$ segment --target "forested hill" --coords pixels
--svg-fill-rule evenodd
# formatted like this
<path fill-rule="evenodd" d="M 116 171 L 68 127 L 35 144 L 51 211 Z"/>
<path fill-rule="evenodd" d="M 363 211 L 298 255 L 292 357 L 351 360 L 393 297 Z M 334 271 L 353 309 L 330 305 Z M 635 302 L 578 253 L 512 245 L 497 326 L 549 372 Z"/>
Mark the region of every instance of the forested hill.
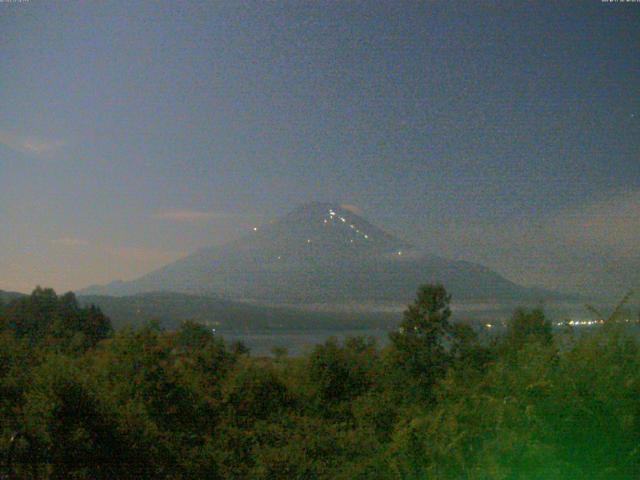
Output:
<path fill-rule="evenodd" d="M 340 331 L 374 329 L 388 330 L 395 328 L 401 316 L 401 306 L 391 309 L 382 309 L 374 305 L 369 307 L 354 305 L 350 308 L 327 310 L 286 306 L 268 306 L 232 301 L 216 297 L 169 292 L 152 292 L 126 296 L 88 295 L 77 295 L 77 302 L 85 308 L 95 304 L 110 318 L 115 329 L 130 326 L 136 328 L 150 322 L 157 322 L 163 329 L 176 330 L 183 321 L 194 321 L 220 333 L 242 334 L 247 333 L 277 333 L 296 331 Z M 506 319 L 514 308 L 524 303 L 507 302 L 502 304 L 486 305 L 479 310 L 474 305 L 454 304 L 458 319 L 467 323 Z M 546 310 L 558 319 L 571 312 L 584 310 L 580 303 L 575 303 L 568 310 L 562 305 L 549 303 Z M 0 302 L 7 304 L 13 300 L 28 296 L 20 293 L 0 291 Z M 598 308 L 608 308 L 607 304 Z"/>
<path fill-rule="evenodd" d="M 323 312 L 281 307 L 270 307 L 253 305 L 204 296 L 165 292 L 148 293 L 122 297 L 91 295 L 78 296 L 79 302 L 83 305 L 98 305 L 104 313 L 110 317 L 115 328 L 119 328 L 126 325 L 139 326 L 150 321 L 157 320 L 163 328 L 177 329 L 182 321 L 193 321 L 215 329 L 219 332 L 229 332 L 240 333 L 250 331 L 266 331 L 276 333 L 283 330 L 353 329 L 364 328 L 391 328 L 399 319 L 401 313 L 367 312 Z"/>
<path fill-rule="evenodd" d="M 0 290 L 0 302 L 4 303 L 8 303 L 10 301 L 20 297 L 24 296 L 24 294 L 16 292 L 6 291 Z"/>

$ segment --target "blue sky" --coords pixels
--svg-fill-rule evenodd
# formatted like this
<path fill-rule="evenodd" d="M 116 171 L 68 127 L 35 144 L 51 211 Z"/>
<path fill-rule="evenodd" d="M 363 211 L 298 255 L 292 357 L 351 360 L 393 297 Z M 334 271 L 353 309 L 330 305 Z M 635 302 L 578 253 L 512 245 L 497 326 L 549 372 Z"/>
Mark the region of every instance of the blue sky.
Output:
<path fill-rule="evenodd" d="M 443 255 L 483 262 L 521 283 L 580 288 L 593 272 L 589 263 L 600 254 L 605 269 L 626 258 L 638 259 L 640 196 L 640 5 L 591 2 L 531 4 L 504 1 L 481 5 L 468 2 L 40 2 L 0 3 L 0 289 L 29 290 L 39 283 L 64 291 L 119 278 L 133 278 L 198 248 L 227 241 L 303 202 L 318 200 L 356 204 L 371 221 Z"/>

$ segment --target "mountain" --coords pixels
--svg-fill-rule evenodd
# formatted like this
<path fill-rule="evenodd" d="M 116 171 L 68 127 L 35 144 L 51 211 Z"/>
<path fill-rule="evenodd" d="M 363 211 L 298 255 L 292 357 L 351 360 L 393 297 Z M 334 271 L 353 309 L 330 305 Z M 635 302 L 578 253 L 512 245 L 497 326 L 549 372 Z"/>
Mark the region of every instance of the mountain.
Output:
<path fill-rule="evenodd" d="M 17 298 L 24 296 L 24 294 L 16 292 L 6 291 L 0 290 L 0 303 L 7 303 Z"/>
<path fill-rule="evenodd" d="M 121 297 L 88 295 L 79 296 L 78 300 L 82 306 L 97 305 L 110 318 L 114 327 L 119 328 L 126 326 L 136 327 L 150 321 L 158 321 L 163 328 L 176 329 L 182 321 L 188 320 L 197 322 L 216 329 L 219 333 L 240 333 L 266 331 L 271 332 L 297 330 L 337 330 L 369 328 L 378 328 L 385 331 L 393 328 L 401 316 L 399 312 L 333 312 L 313 311 L 282 307 L 269 307 L 230 301 L 212 297 L 165 292 L 154 292 Z"/>
<path fill-rule="evenodd" d="M 270 304 L 305 303 L 339 304 L 346 303 L 406 303 L 412 299 L 418 286 L 428 282 L 442 282 L 458 301 L 485 301 L 530 300 L 553 294 L 519 286 L 487 268 L 470 262 L 449 260 L 423 251 L 374 225 L 349 209 L 330 203 L 312 203 L 297 208 L 284 217 L 256 228 L 249 234 L 235 241 L 219 246 L 206 248 L 135 280 L 87 288 L 80 294 L 127 295 L 160 291 L 202 295 L 215 295 L 230 299 Z"/>

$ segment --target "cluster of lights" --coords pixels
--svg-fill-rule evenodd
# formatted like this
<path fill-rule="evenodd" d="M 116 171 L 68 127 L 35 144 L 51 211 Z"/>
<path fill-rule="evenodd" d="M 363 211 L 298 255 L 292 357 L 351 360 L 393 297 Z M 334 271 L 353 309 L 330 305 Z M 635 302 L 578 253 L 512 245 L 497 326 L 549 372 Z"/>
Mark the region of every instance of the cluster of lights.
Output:
<path fill-rule="evenodd" d="M 328 213 L 330 217 L 323 219 L 323 223 L 326 224 L 335 219 L 337 219 L 341 222 L 346 224 L 347 220 L 345 217 L 337 215 L 333 209 L 329 209 Z M 364 239 L 368 240 L 369 238 L 368 234 L 364 233 L 353 224 L 349 224 L 350 229 L 354 230 L 357 234 L 361 235 Z M 350 243 L 353 243 L 353 239 L 350 239 Z"/>
<path fill-rule="evenodd" d="M 598 324 L 602 324 L 605 322 L 602 320 L 579 321 L 571 320 L 565 323 L 569 324 L 567 325 L 576 326 L 590 326 Z M 558 326 L 559 325 L 563 325 L 565 322 L 559 322 Z"/>
<path fill-rule="evenodd" d="M 347 224 L 347 219 L 344 217 L 337 214 L 334 209 L 329 209 L 328 213 L 329 215 L 328 217 L 323 219 L 323 224 L 327 224 L 335 219 L 336 219 L 343 223 Z M 349 224 L 349 228 L 355 231 L 355 233 L 361 235 L 365 240 L 369 240 L 369 235 L 363 232 L 353 224 Z M 395 253 L 399 256 L 403 256 L 403 251 L 399 250 Z M 312 243 L 312 239 L 308 238 L 305 243 L 308 245 Z M 256 232 L 260 229 L 257 227 L 252 227 L 253 232 Z M 349 243 L 354 243 L 354 238 L 349 239 Z M 277 256 L 277 260 L 282 260 L 282 255 Z"/>
<path fill-rule="evenodd" d="M 564 326 L 591 326 L 604 324 L 606 322 L 601 319 L 599 320 L 572 320 L 556 322 L 555 325 L 559 327 Z M 485 328 L 490 329 L 494 327 L 495 324 L 487 323 L 484 324 Z M 620 321 L 623 323 L 629 323 L 630 321 L 629 319 L 625 319 Z"/>
<path fill-rule="evenodd" d="M 599 319 L 601 320 L 589 320 L 581 321 L 571 320 L 564 322 L 559 322 L 555 325 L 560 326 L 566 325 L 575 326 L 591 326 L 595 325 L 604 324 L 606 320 Z M 627 318 L 619 321 L 618 323 L 628 323 L 631 321 Z"/>

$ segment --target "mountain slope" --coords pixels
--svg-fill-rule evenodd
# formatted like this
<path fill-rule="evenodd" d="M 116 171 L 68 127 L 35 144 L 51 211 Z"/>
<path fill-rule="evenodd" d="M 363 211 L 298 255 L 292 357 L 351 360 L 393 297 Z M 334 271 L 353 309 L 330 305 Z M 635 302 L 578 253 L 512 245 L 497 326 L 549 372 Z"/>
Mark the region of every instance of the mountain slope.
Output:
<path fill-rule="evenodd" d="M 157 291 L 166 291 L 205 295 L 217 295 L 233 299 L 275 304 L 286 303 L 309 303 L 390 302 L 405 303 L 412 299 L 418 285 L 428 282 L 442 282 L 458 301 L 531 299 L 535 293 L 508 280 L 483 266 L 463 261 L 453 261 L 425 253 L 388 233 L 349 210 L 330 203 L 312 203 L 298 208 L 280 219 L 263 226 L 234 242 L 201 250 L 178 261 L 133 281 L 115 283 L 102 287 L 89 287 L 82 294 L 125 295 Z"/>
<path fill-rule="evenodd" d="M 17 298 L 24 296 L 24 294 L 16 292 L 6 291 L 0 290 L 0 302 L 7 303 Z"/>
<path fill-rule="evenodd" d="M 379 328 L 386 330 L 393 328 L 401 314 L 397 312 L 323 312 L 281 307 L 272 307 L 253 305 L 219 299 L 214 297 L 162 292 L 155 292 L 128 296 L 115 297 L 109 296 L 79 296 L 78 301 L 84 306 L 97 305 L 111 320 L 116 329 L 127 325 L 136 327 L 153 320 L 158 321 L 162 327 L 169 329 L 177 329 L 184 320 L 194 321 L 216 329 L 219 333 L 258 331 L 274 332 L 278 331 L 303 330 Z"/>

